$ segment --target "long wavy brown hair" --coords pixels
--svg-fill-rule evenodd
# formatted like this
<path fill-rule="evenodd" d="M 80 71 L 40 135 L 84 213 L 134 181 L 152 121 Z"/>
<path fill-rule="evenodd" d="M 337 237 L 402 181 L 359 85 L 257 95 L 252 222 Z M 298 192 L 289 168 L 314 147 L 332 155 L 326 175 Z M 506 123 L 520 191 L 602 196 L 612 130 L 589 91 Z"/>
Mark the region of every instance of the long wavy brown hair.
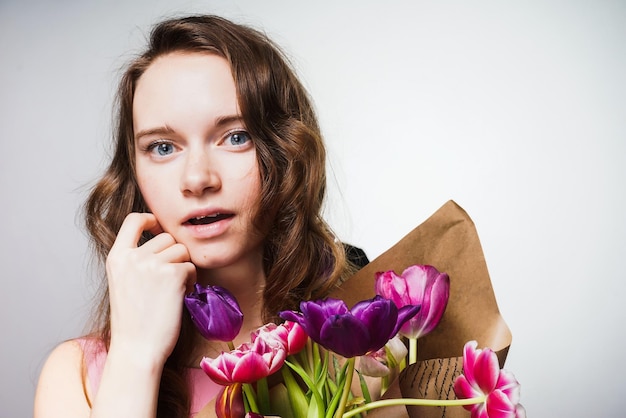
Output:
<path fill-rule="evenodd" d="M 276 320 L 278 311 L 296 308 L 302 299 L 325 297 L 350 271 L 342 244 L 335 237 L 321 215 L 326 186 L 325 149 L 315 113 L 309 95 L 297 78 L 287 59 L 278 47 L 261 32 L 216 16 L 190 16 L 163 21 L 154 27 L 146 50 L 129 64 L 121 79 L 117 97 L 117 124 L 114 140 L 114 153 L 108 169 L 93 189 L 85 205 L 86 224 L 96 255 L 104 262 L 126 215 L 131 212 L 145 212 L 147 208 L 136 183 L 132 102 L 138 79 L 157 57 L 174 52 L 195 52 L 215 54 L 229 61 L 237 91 L 238 101 L 244 122 L 255 144 L 262 186 L 261 197 L 255 218 L 256 227 L 264 234 L 264 265 L 266 280 L 263 296 L 265 320 Z M 187 417 L 189 413 L 189 392 L 183 376 L 197 335 L 186 313 L 177 345 L 165 366 L 161 381 L 158 411 L 158 417 Z M 108 346 L 110 331 L 108 290 L 104 279 L 95 316 L 93 333 Z"/>

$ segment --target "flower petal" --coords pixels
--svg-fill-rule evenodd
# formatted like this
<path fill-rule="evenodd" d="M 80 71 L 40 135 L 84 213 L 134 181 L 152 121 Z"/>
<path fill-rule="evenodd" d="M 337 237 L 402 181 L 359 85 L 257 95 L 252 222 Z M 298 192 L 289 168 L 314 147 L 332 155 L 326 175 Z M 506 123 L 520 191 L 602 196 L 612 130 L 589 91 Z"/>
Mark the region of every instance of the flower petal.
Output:
<path fill-rule="evenodd" d="M 242 356 L 235 366 L 232 373 L 232 381 L 242 383 L 252 383 L 260 379 L 269 375 L 269 368 L 262 355 L 254 352 L 249 352 Z"/>
<path fill-rule="evenodd" d="M 243 399 L 242 387 L 240 383 L 236 383 L 225 387 L 221 390 L 216 399 L 215 411 L 218 418 L 228 418 L 241 416 L 245 413 Z"/>
<path fill-rule="evenodd" d="M 295 354 L 302 350 L 306 345 L 308 338 L 308 336 L 305 331 L 304 328 L 297 323 L 293 322 L 287 322 L 282 325 L 288 330 L 287 341 L 287 354 L 290 355 Z"/>
<path fill-rule="evenodd" d="M 475 388 L 468 380 L 465 375 L 461 374 L 455 380 L 453 386 L 454 391 L 457 397 L 461 399 L 466 399 L 479 396 L 483 394 Z M 466 408 L 467 410 L 471 410 L 470 406 L 473 406 L 469 404 Z"/>
<path fill-rule="evenodd" d="M 408 353 L 408 350 L 405 344 L 399 337 L 395 336 L 385 345 L 389 349 L 389 353 L 393 356 L 396 363 L 400 363 L 402 359 L 406 357 Z"/>
<path fill-rule="evenodd" d="M 502 391 L 513 403 L 517 404 L 520 400 L 520 396 L 521 388 L 519 383 L 511 372 L 503 369 L 500 372 L 496 386 L 496 388 Z"/>
<path fill-rule="evenodd" d="M 496 389 L 487 396 L 486 404 L 486 408 L 488 413 L 489 418 L 515 418 L 516 412 L 516 407 L 505 394 L 501 391 Z"/>
<path fill-rule="evenodd" d="M 372 377 L 381 377 L 389 375 L 390 371 L 388 367 L 372 355 L 368 354 L 359 357 L 359 371 L 364 375 Z"/>
<path fill-rule="evenodd" d="M 500 368 L 496 354 L 490 348 L 485 348 L 479 353 L 475 363 L 473 371 L 477 386 L 479 386 L 483 393 L 488 394 L 494 390 L 500 374 Z"/>
<path fill-rule="evenodd" d="M 420 325 L 418 338 L 433 331 L 441 319 L 446 308 L 449 297 L 449 278 L 447 274 L 440 274 L 435 270 L 429 273 L 429 277 L 434 274 L 434 278 L 427 283 L 421 304 L 422 309 L 418 315 Z"/>
<path fill-rule="evenodd" d="M 223 363 L 221 358 L 213 359 L 208 358 L 204 357 L 201 362 L 200 365 L 204 372 L 215 382 L 219 384 L 224 386 L 228 385 L 232 383 L 230 374 L 225 372 L 230 369 L 224 367 L 220 367 Z"/>
<path fill-rule="evenodd" d="M 405 325 L 409 324 L 416 315 L 418 315 L 421 309 L 421 305 L 406 305 L 399 309 L 398 316 L 394 330 L 392 335 L 395 335 L 402 330 Z M 407 334 L 401 333 L 401 335 L 407 336 Z"/>
<path fill-rule="evenodd" d="M 421 303 L 428 282 L 435 267 L 423 265 L 413 265 L 408 267 L 403 271 L 402 276 L 407 284 L 407 293 L 410 295 L 411 303 Z"/>
<path fill-rule="evenodd" d="M 370 333 L 363 323 L 349 313 L 342 315 L 336 315 L 329 318 L 320 329 L 320 340 L 317 342 L 326 348 L 344 357 L 349 358 L 363 355 L 369 351 Z"/>
<path fill-rule="evenodd" d="M 232 341 L 238 334 L 241 328 L 243 321 L 243 315 L 237 302 L 234 296 L 224 288 L 217 286 L 203 286 L 197 283 L 194 285 L 194 291 L 184 297 L 184 303 L 194 323 L 199 331 L 207 340 Z"/>
<path fill-rule="evenodd" d="M 348 308 L 342 300 L 330 298 L 324 300 L 312 301 L 304 301 L 300 303 L 300 308 L 305 319 L 304 321 L 299 322 L 303 327 L 308 335 L 314 340 L 320 339 L 319 335 L 322 327 L 326 321 L 327 318 L 334 315 L 342 315 L 348 312 Z"/>
<path fill-rule="evenodd" d="M 468 381 L 471 385 L 476 386 L 474 375 L 474 365 L 478 356 L 482 350 L 477 349 L 478 341 L 470 341 L 465 344 L 464 348 L 463 361 L 463 372 L 466 377 Z"/>
<path fill-rule="evenodd" d="M 395 303 L 397 307 L 401 307 L 406 304 L 410 304 L 409 293 L 407 287 L 406 279 L 397 275 L 394 271 L 390 270 L 390 271 L 376 273 L 375 293 L 391 300 Z"/>
<path fill-rule="evenodd" d="M 372 299 L 359 302 L 351 309 L 351 313 L 358 319 L 369 332 L 369 339 L 367 352 L 376 351 L 383 347 L 396 333 L 398 314 L 398 309 L 392 301 L 377 295 Z"/>
<path fill-rule="evenodd" d="M 397 330 L 406 338 L 418 338 L 433 331 L 438 324 L 446 308 L 449 296 L 449 276 L 445 273 L 440 273 L 434 266 L 424 265 L 413 265 L 406 268 L 400 277 L 392 271 L 376 274 L 376 293 L 393 301 L 398 308 L 409 305 L 421 306 L 421 310 L 409 320 L 403 322 L 403 326 Z"/>

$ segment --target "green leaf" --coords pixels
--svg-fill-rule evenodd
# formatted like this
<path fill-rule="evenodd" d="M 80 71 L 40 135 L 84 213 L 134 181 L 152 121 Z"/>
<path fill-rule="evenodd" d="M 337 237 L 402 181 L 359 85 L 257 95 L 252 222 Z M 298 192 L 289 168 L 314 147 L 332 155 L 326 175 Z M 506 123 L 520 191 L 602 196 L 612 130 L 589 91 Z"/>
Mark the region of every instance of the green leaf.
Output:
<path fill-rule="evenodd" d="M 270 414 L 276 416 L 283 418 L 296 418 L 303 417 L 307 413 L 306 402 L 305 398 L 305 408 L 301 412 L 297 412 L 295 416 L 290 402 L 291 395 L 290 390 L 283 384 L 278 384 L 271 388 L 269 392 L 272 407 Z M 288 368 L 282 368 L 285 370 Z"/>
<path fill-rule="evenodd" d="M 325 390 L 328 379 L 328 356 L 326 352 L 322 359 L 321 364 L 322 362 L 321 368 L 317 374 L 316 372 L 316 387 L 319 392 L 322 396 L 326 404 L 327 399 Z"/>
<path fill-rule="evenodd" d="M 257 399 L 259 410 L 262 415 L 268 415 L 270 412 L 270 401 L 268 385 L 266 377 L 258 380 L 256 386 L 256 391 Z"/>
<path fill-rule="evenodd" d="M 370 392 L 364 377 L 363 376 L 359 371 L 357 371 L 359 378 L 361 390 L 366 403 L 370 403 L 372 401 L 371 398 Z"/>
<path fill-rule="evenodd" d="M 306 373 L 302 368 L 286 360 L 284 364 L 286 364 L 301 377 L 310 390 L 313 396 L 312 398 L 312 402 L 309 403 L 309 407 L 308 416 L 310 418 L 316 418 L 314 417 L 323 418 L 324 417 L 323 413 L 326 408 L 321 395 L 317 389 L 316 385 Z M 310 415 L 314 413 L 316 415 Z"/>
<path fill-rule="evenodd" d="M 304 417 L 308 410 L 308 405 L 309 403 L 305 394 L 291 372 L 288 367 L 282 367 L 281 371 L 286 387 L 284 388 L 288 391 L 289 403 L 293 412 L 292 412 L 297 417 Z M 283 418 L 287 418 L 280 414 L 279 414 Z M 273 405 L 277 405 L 274 402 Z"/>
<path fill-rule="evenodd" d="M 307 418 L 324 418 L 323 411 L 323 404 L 322 406 L 320 402 L 311 402 L 309 405 L 308 413 L 307 414 Z"/>
<path fill-rule="evenodd" d="M 328 402 L 328 407 L 326 413 L 326 418 L 331 418 L 333 417 L 338 405 L 342 395 L 345 382 L 345 376 L 342 377 L 339 382 L 337 382 L 335 391 L 333 392 L 333 396 L 329 403 Z"/>

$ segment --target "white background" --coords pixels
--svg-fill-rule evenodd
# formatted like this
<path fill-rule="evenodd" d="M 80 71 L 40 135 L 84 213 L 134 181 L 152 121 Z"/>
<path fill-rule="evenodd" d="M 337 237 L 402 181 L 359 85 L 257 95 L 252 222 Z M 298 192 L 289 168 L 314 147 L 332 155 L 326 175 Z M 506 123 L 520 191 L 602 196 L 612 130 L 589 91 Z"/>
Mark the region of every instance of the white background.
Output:
<path fill-rule="evenodd" d="M 500 309 L 515 338 L 506 364 L 522 384 L 522 401 L 531 417 L 607 417 L 623 415 L 624 354 L 626 222 L 626 1 L 522 1 L 317 1 L 110 1 L 0 1 L 0 212 L 0 418 L 31 416 L 35 383 L 46 355 L 58 342 L 81 334 L 94 286 L 87 244 L 78 212 L 88 187 L 103 169 L 109 136 L 110 109 L 118 69 L 138 50 L 153 21 L 175 13 L 212 12 L 264 29 L 288 52 L 315 101 L 330 152 L 331 178 L 327 217 L 342 238 L 365 249 L 371 259 L 387 249 L 449 199 L 457 201 L 473 218 L 480 234 Z"/>

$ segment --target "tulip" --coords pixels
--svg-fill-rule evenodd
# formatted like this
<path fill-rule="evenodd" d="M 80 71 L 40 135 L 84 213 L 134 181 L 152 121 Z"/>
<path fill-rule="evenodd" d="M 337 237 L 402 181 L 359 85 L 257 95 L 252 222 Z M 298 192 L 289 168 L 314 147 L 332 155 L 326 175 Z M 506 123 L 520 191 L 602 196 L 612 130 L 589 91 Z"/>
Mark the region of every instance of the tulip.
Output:
<path fill-rule="evenodd" d="M 206 339 L 228 342 L 232 341 L 239 333 L 241 329 L 243 321 L 243 315 L 239 306 L 234 296 L 225 289 L 218 286 L 202 286 L 196 282 L 193 292 L 185 296 L 184 303 L 190 314 L 192 320 L 199 331 Z"/>
<path fill-rule="evenodd" d="M 384 377 L 390 375 L 390 367 L 394 367 L 407 355 L 408 351 L 404 343 L 396 336 L 390 340 L 384 347 L 377 351 L 360 357 L 360 366 L 359 371 L 364 375 L 372 377 Z"/>
<path fill-rule="evenodd" d="M 300 303 L 301 312 L 283 311 L 279 314 L 281 318 L 300 324 L 311 339 L 327 349 L 347 358 L 358 356 L 377 351 L 385 345 L 389 339 L 395 336 L 402 325 L 416 314 L 421 309 L 417 306 L 406 306 L 398 309 L 393 302 L 380 296 L 376 296 L 371 299 L 358 302 L 350 311 L 342 300 L 330 298 L 313 301 L 304 301 Z"/>
<path fill-rule="evenodd" d="M 231 385 L 226 386 L 221 390 L 216 399 L 215 408 L 216 414 L 218 418 L 229 418 L 242 417 L 245 413 L 242 389 L 242 385 L 239 382 Z"/>
<path fill-rule="evenodd" d="M 303 328 L 298 323 L 287 321 L 282 324 L 278 325 L 271 323 L 265 325 L 252 333 L 252 342 L 257 338 L 263 338 L 268 345 L 278 344 L 286 349 L 288 355 L 295 354 L 302 350 L 306 344 L 308 337 Z"/>
<path fill-rule="evenodd" d="M 244 343 L 234 350 L 220 354 L 217 358 L 213 359 L 207 357 L 203 358 L 200 365 L 206 374 L 217 383 L 223 385 L 229 385 L 233 383 L 253 383 L 270 375 L 279 370 L 284 363 L 286 356 L 286 348 L 268 344 L 261 338 L 257 338 L 251 343 Z"/>
<path fill-rule="evenodd" d="M 465 409 L 470 410 L 472 418 L 526 418 L 525 409 L 519 404 L 520 396 L 520 385 L 511 372 L 500 369 L 496 354 L 490 348 L 477 349 L 477 341 L 470 341 L 464 346 L 463 373 L 455 379 L 454 390 L 458 398 L 463 399 L 485 396 L 485 402 L 471 405 L 464 405 Z"/>
<path fill-rule="evenodd" d="M 445 310 L 449 295 L 449 276 L 445 273 L 439 273 L 434 267 L 426 265 L 413 265 L 404 270 L 400 276 L 396 275 L 394 271 L 389 271 L 381 273 L 376 273 L 376 293 L 391 300 L 399 307 L 407 305 L 417 305 L 421 306 L 419 313 L 401 327 L 400 334 L 411 339 L 416 339 L 429 333 L 437 326 Z"/>

